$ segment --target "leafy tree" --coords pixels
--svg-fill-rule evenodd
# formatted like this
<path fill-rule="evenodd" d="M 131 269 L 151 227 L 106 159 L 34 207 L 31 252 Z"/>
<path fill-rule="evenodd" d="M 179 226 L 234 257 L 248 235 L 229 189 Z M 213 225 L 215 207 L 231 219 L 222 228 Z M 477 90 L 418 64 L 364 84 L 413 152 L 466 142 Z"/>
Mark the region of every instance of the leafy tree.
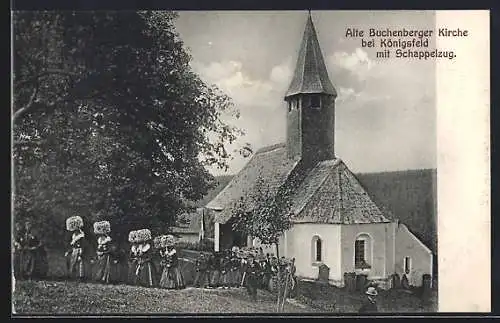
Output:
<path fill-rule="evenodd" d="M 264 244 L 274 244 L 279 254 L 279 238 L 292 226 L 291 217 L 291 187 L 286 185 L 280 188 L 275 195 L 270 194 L 271 190 L 270 185 L 261 177 L 257 177 L 256 190 L 251 194 L 245 196 L 238 200 L 233 211 L 233 229 L 240 231 L 257 238 Z M 254 205 L 254 207 L 249 206 Z"/>
<path fill-rule="evenodd" d="M 13 14 L 14 36 L 14 99 L 12 119 L 14 127 L 15 195 L 15 210 L 20 217 L 29 216 L 42 224 L 44 233 L 63 231 L 65 217 L 75 214 L 84 215 L 88 222 L 105 218 L 113 221 L 127 231 L 133 226 L 151 225 L 161 227 L 173 224 L 177 213 L 191 200 L 200 200 L 213 184 L 213 177 L 205 168 L 214 165 L 225 169 L 232 156 L 224 147 L 242 134 L 241 130 L 222 121 L 223 114 L 240 117 L 231 99 L 215 87 L 204 83 L 190 68 L 190 57 L 174 27 L 176 14 L 172 12 L 142 12 L 120 11 L 66 12 L 17 12 Z"/>

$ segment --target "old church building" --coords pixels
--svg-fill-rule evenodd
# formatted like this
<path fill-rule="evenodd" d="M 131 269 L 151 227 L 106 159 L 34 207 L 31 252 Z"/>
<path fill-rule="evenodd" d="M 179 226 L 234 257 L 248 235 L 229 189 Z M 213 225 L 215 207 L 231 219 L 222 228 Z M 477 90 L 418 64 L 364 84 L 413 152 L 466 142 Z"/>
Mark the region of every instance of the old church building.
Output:
<path fill-rule="evenodd" d="M 339 286 L 344 285 L 344 274 L 353 272 L 366 274 L 369 280 L 387 282 L 392 274 L 406 275 L 412 285 L 421 286 L 423 274 L 432 274 L 433 258 L 431 251 L 403 224 L 383 212 L 372 199 L 356 177 L 342 160 L 335 155 L 335 102 L 337 93 L 329 78 L 312 19 L 309 14 L 306 24 L 293 76 L 289 88 L 284 97 L 288 111 L 286 142 L 263 148 L 257 151 L 248 163 L 228 184 L 218 195 L 205 206 L 205 210 L 213 214 L 215 223 L 214 238 L 216 251 L 238 245 L 258 245 L 259 241 L 233 231 L 231 225 L 233 211 L 237 202 L 244 198 L 247 210 L 255 208 L 260 195 L 271 196 L 286 186 L 293 188 L 291 195 L 293 225 L 280 239 L 278 255 L 296 259 L 297 275 L 303 278 L 318 279 L 320 267 L 327 267 L 329 282 Z"/>

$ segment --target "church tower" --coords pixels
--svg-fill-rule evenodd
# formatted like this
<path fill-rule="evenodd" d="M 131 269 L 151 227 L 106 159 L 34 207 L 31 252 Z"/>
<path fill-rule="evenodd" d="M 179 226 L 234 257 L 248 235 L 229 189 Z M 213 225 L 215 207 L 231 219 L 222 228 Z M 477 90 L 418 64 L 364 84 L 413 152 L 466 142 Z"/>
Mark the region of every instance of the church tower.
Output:
<path fill-rule="evenodd" d="M 310 12 L 309 12 L 292 80 L 284 99 L 287 104 L 287 147 L 288 157 L 292 159 L 300 158 L 304 162 L 312 166 L 318 162 L 335 158 L 334 149 L 335 101 L 337 93 L 329 78 L 320 47 Z"/>

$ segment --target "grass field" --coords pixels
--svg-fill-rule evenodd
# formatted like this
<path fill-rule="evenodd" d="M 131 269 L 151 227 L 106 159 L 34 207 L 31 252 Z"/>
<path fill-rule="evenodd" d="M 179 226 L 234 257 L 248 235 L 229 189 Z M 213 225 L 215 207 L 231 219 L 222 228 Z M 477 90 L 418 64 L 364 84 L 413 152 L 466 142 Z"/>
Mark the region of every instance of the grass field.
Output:
<path fill-rule="evenodd" d="M 189 288 L 182 290 L 168 290 L 153 288 L 134 287 L 123 285 L 105 285 L 70 282 L 22 281 L 17 283 L 16 290 L 13 297 L 16 313 L 21 314 L 85 314 L 134 313 L 273 313 L 276 304 L 272 295 L 259 291 L 258 296 L 258 301 L 254 302 L 248 296 L 245 289 L 217 290 L 208 290 Z M 315 310 L 292 305 L 287 303 L 284 311 L 291 313 L 310 312 Z"/>
<path fill-rule="evenodd" d="M 14 308 L 16 314 L 75 314 L 150 313 L 274 313 L 276 305 L 276 299 L 271 293 L 258 290 L 258 300 L 254 303 L 243 288 L 224 290 L 219 289 L 211 290 L 198 289 L 189 287 L 183 290 L 167 290 L 155 288 L 147 288 L 123 285 L 107 285 L 59 281 L 17 281 L 13 297 Z M 359 294 L 350 294 L 341 289 L 308 282 L 300 282 L 300 291 L 295 304 L 285 303 L 284 312 L 289 313 L 356 313 L 361 303 L 363 296 Z M 401 291 L 382 291 L 379 297 L 379 312 L 435 312 L 435 300 L 431 299 L 424 301 L 414 295 Z"/>

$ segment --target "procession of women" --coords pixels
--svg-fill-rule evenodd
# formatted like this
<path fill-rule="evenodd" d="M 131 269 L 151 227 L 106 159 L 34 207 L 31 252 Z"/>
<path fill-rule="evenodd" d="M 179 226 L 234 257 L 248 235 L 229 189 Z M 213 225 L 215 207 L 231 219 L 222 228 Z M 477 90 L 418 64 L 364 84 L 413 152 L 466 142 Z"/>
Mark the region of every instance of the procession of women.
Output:
<path fill-rule="evenodd" d="M 258 288 L 276 293 L 285 287 L 285 297 L 293 297 L 297 286 L 294 260 L 263 253 L 261 248 L 239 248 L 235 246 L 231 249 L 217 252 L 199 252 L 197 259 L 181 258 L 175 246 L 175 236 L 167 234 L 154 237 L 149 229 L 142 229 L 129 232 L 128 237 L 129 249 L 126 256 L 111 236 L 111 226 L 109 221 L 100 221 L 93 223 L 94 236 L 88 237 L 83 230 L 84 222 L 80 216 L 71 216 L 66 221 L 66 229 L 72 234 L 65 253 L 67 275 L 67 279 L 85 282 L 89 281 L 106 284 L 122 284 L 169 289 L 184 289 L 186 285 L 185 275 L 181 260 L 191 262 L 195 273 L 192 286 L 196 288 L 214 289 L 246 288 L 252 300 L 256 300 Z M 42 279 L 46 277 L 49 265 L 45 249 L 41 241 L 31 229 L 31 223 L 27 221 L 23 229 L 19 227 L 16 230 L 14 262 L 15 276 L 22 279 Z M 92 244 L 97 244 L 97 248 L 91 248 Z"/>

